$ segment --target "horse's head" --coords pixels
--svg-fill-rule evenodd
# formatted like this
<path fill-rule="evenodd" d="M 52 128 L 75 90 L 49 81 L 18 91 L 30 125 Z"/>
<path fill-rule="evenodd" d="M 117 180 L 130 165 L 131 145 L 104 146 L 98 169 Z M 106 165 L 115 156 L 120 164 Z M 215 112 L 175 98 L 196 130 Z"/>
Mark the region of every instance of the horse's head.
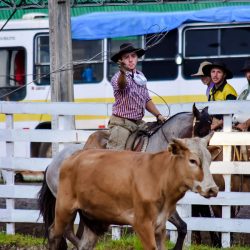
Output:
<path fill-rule="evenodd" d="M 194 124 L 193 130 L 194 132 L 194 136 L 201 137 L 203 137 L 207 135 L 211 132 L 211 128 L 212 118 L 209 114 L 208 111 L 208 107 L 206 107 L 200 111 L 196 108 L 195 103 L 193 106 Z"/>

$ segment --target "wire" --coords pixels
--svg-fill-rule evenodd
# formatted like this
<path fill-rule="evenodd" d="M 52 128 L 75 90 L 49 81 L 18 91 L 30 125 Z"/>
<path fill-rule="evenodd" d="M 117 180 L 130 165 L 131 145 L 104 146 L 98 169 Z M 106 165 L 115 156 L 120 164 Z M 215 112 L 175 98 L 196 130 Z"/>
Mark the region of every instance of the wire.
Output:
<path fill-rule="evenodd" d="M 0 33 L 2 31 L 7 24 L 11 19 L 16 12 L 17 11 L 17 7 L 15 7 L 15 8 L 9 17 L 0 29 Z M 22 3 L 26 0 L 22 0 L 18 6 L 18 7 L 22 6 Z"/>
<path fill-rule="evenodd" d="M 163 117 L 169 118 L 170 114 L 170 108 L 168 104 L 164 99 L 163 97 L 159 95 L 155 92 L 147 88 L 148 91 L 154 94 L 160 98 L 164 103 L 167 107 L 168 111 L 168 114 L 165 116 Z"/>
<path fill-rule="evenodd" d="M 48 77 L 49 75 L 69 70 L 77 69 L 78 67 L 80 68 L 82 64 L 85 64 L 90 62 L 94 59 L 96 58 L 103 53 L 103 50 L 92 57 L 88 59 L 82 60 L 73 61 L 72 63 L 67 63 L 61 66 L 60 68 L 46 74 L 41 75 L 39 74 L 26 74 L 25 76 L 31 75 L 36 76 L 38 76 L 30 82 L 11 91 L 1 96 L 0 95 L 0 99 L 1 99 L 10 95 L 13 93 L 18 91 L 29 85 L 34 82 L 38 81 L 43 78 Z M 168 33 L 165 28 L 158 31 L 160 32 L 153 35 L 152 35 L 146 43 L 145 50 L 151 49 L 153 47 L 160 43 L 162 40 L 167 34 Z M 166 105 L 168 110 L 168 113 L 167 118 L 170 114 L 170 110 L 169 106 L 162 96 L 149 89 L 147 90 L 159 97 Z M 104 55 L 102 58 L 104 61 L 106 58 Z M 13 75 L 8 75 L 9 78 L 13 77 Z M 150 29 L 157 25 L 154 25 L 149 28 Z M 151 44 L 148 46 L 149 43 L 153 43 Z M 6 22 L 5 26 L 8 23 Z M 19 4 L 22 4 L 23 0 L 22 2 Z M 106 53 L 110 53 L 111 55 L 111 52 Z"/>

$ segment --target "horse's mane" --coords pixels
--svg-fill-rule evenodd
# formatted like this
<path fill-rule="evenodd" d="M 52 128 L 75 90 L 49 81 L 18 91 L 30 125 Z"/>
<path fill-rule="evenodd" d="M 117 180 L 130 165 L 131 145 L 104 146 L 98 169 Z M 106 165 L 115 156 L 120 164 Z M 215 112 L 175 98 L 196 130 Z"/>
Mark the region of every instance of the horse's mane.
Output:
<path fill-rule="evenodd" d="M 182 114 L 193 114 L 190 112 L 181 112 L 177 113 L 168 118 L 164 123 L 164 124 L 173 119 L 173 118 Z"/>
<path fill-rule="evenodd" d="M 165 121 L 164 123 L 152 122 L 147 122 L 148 127 L 148 131 L 147 129 L 146 133 L 148 136 L 152 136 L 154 134 L 161 128 L 165 125 L 169 123 L 169 121 L 174 119 L 177 116 L 184 114 L 193 114 L 190 112 L 179 112 L 181 113 L 177 113 L 172 116 L 166 120 Z"/>

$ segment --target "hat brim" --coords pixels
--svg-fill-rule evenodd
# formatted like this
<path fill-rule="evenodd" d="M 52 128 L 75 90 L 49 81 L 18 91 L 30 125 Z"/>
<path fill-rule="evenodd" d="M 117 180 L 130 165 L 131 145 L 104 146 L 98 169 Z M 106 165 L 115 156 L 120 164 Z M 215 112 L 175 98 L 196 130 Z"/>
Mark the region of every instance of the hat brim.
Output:
<path fill-rule="evenodd" d="M 202 69 L 203 72 L 205 76 L 210 76 L 210 73 L 212 68 L 219 68 L 223 70 L 226 74 L 226 79 L 232 79 L 233 77 L 233 73 L 231 71 L 224 67 L 220 65 L 214 64 L 208 64 L 210 65 L 205 65 Z"/>
<path fill-rule="evenodd" d="M 194 73 L 196 74 L 191 74 L 192 77 L 197 77 L 206 76 L 204 74 L 198 73 Z"/>
<path fill-rule="evenodd" d="M 137 54 L 138 58 L 142 57 L 145 53 L 145 50 L 140 48 L 133 48 L 135 49 L 121 51 L 115 54 L 111 57 L 111 60 L 116 63 L 117 63 L 119 59 L 120 59 L 122 55 L 126 53 L 130 53 L 135 52 Z"/>
<path fill-rule="evenodd" d="M 242 72 L 250 71 L 250 67 L 246 67 L 240 70 Z"/>

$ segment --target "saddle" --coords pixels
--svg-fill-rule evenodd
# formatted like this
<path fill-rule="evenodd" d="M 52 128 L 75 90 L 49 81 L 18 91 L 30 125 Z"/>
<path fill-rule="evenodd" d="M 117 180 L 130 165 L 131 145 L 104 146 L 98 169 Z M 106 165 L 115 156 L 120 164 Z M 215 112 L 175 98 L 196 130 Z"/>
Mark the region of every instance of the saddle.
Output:
<path fill-rule="evenodd" d="M 146 148 L 147 148 L 148 142 L 149 137 L 153 135 L 154 133 L 158 131 L 158 129 L 164 124 L 161 124 L 156 121 L 157 122 L 148 122 L 139 127 L 137 130 L 130 135 L 126 143 L 126 150 L 130 150 L 138 152 L 145 152 Z"/>

